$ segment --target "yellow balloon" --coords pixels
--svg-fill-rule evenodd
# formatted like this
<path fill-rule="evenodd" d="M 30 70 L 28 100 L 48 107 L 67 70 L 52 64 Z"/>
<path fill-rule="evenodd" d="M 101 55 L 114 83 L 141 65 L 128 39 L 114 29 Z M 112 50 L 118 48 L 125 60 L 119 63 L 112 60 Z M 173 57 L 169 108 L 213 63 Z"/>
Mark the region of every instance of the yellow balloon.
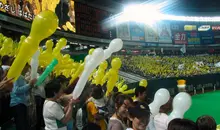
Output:
<path fill-rule="evenodd" d="M 95 49 L 93 48 L 92 47 L 89 51 L 89 55 L 93 55 L 91 54 L 93 53 Z"/>
<path fill-rule="evenodd" d="M 136 96 L 134 95 L 132 98 L 133 102 L 134 101 L 136 100 Z"/>
<path fill-rule="evenodd" d="M 123 79 L 120 83 L 119 82 L 117 86 L 118 88 L 119 89 L 123 86 L 124 82 L 124 81 Z"/>
<path fill-rule="evenodd" d="M 103 77 L 102 85 L 107 81 L 105 80 L 109 80 L 107 82 L 107 90 L 106 95 L 110 95 L 109 94 L 113 89 L 115 85 L 118 80 L 118 71 L 120 68 L 122 64 L 121 60 L 119 59 L 121 58 L 114 58 L 111 63 L 112 68 L 108 71 L 110 72 L 107 72 L 104 78 Z"/>
<path fill-rule="evenodd" d="M 68 41 L 64 38 L 60 38 L 62 39 L 59 39 L 58 44 L 57 42 L 56 46 L 53 51 L 53 55 L 56 57 L 60 57 L 61 55 L 61 54 L 60 52 L 62 48 L 66 46 L 67 42 Z"/>
<path fill-rule="evenodd" d="M 147 80 L 143 79 L 139 82 L 139 86 L 146 87 L 147 87 L 148 83 Z"/>
<path fill-rule="evenodd" d="M 3 41 L 4 36 L 1 32 L 0 35 L 0 47 L 2 47 L 4 40 Z"/>
<path fill-rule="evenodd" d="M 69 83 L 70 84 L 71 84 L 77 79 L 84 69 L 84 63 L 81 63 L 76 72 L 77 73 L 75 73 L 70 77 L 72 77 Z"/>
<path fill-rule="evenodd" d="M 41 53 L 39 57 L 39 61 L 41 66 L 44 67 L 48 66 L 50 64 L 54 57 L 53 57 L 52 53 L 52 49 L 54 45 L 53 41 L 51 40 L 47 40 L 46 45 L 46 50 Z"/>
<path fill-rule="evenodd" d="M 135 89 L 130 89 L 121 93 L 125 94 L 133 94 L 135 91 Z"/>
<path fill-rule="evenodd" d="M 126 84 L 122 86 L 119 90 L 119 92 L 125 92 L 123 91 L 127 90 L 128 86 Z"/>
<path fill-rule="evenodd" d="M 51 11 L 47 10 L 40 13 L 35 17 L 32 23 L 31 31 L 30 34 L 25 40 L 22 44 L 19 52 L 8 72 L 7 77 L 10 78 L 14 78 L 15 81 L 20 75 L 25 65 L 32 56 L 37 50 L 40 42 L 44 39 L 48 37 L 53 34 L 58 26 L 58 19 L 55 13 Z"/>
<path fill-rule="evenodd" d="M 116 70 L 120 69 L 120 68 L 122 64 L 122 63 L 120 59 L 121 58 L 114 58 L 111 63 L 112 68 L 116 69 Z"/>
<path fill-rule="evenodd" d="M 13 40 L 10 38 L 6 38 L 3 43 L 3 45 L 1 49 L 0 48 L 0 52 L 1 56 L 8 55 L 8 56 L 12 56 L 13 50 Z"/>
<path fill-rule="evenodd" d="M 108 65 L 107 61 L 103 61 L 99 66 L 98 70 L 96 72 L 94 76 L 93 74 L 93 78 L 94 78 L 92 82 L 97 85 L 101 84 L 100 85 L 102 84 L 102 80 L 105 74 L 105 70 L 106 70 Z"/>
<path fill-rule="evenodd" d="M 58 44 L 57 42 L 56 46 L 53 51 L 53 56 L 58 60 L 58 64 L 55 68 L 55 71 L 57 68 L 61 68 L 62 64 L 62 59 L 63 57 L 61 53 L 61 49 L 66 46 L 67 42 L 68 41 L 64 38 L 60 38 L 62 39 L 59 39 Z"/>

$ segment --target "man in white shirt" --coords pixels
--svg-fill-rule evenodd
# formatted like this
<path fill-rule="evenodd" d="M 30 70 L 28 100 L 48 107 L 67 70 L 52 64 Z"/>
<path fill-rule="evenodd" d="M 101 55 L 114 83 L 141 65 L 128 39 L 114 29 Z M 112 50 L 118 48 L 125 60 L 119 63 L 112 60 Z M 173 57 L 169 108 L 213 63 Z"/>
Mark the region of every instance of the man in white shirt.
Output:
<path fill-rule="evenodd" d="M 53 80 L 46 84 L 45 88 L 46 98 L 43 109 L 43 115 L 45 123 L 45 130 L 67 130 L 67 126 L 66 124 L 72 119 L 72 115 L 73 103 L 77 103 L 77 101 L 72 99 L 69 102 L 64 111 L 64 109 L 57 101 L 61 98 L 64 93 L 63 94 L 63 89 L 61 84 L 58 79 L 53 79 Z"/>

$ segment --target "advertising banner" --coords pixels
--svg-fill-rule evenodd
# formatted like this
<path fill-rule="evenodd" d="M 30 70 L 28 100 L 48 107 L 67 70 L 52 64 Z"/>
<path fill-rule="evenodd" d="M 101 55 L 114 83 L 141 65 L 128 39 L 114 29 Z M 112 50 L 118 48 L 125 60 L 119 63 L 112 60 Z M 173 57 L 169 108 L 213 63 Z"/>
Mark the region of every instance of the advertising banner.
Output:
<path fill-rule="evenodd" d="M 220 25 L 213 25 L 212 27 L 212 31 L 220 31 Z"/>
<path fill-rule="evenodd" d="M 200 44 L 200 36 L 198 32 L 187 32 L 188 44 Z"/>
<path fill-rule="evenodd" d="M 56 6 L 59 4 L 60 0 L 1 0 L 0 3 L 0 11 L 3 12 L 8 13 L 6 14 L 12 15 L 17 17 L 22 18 L 29 21 L 33 20 L 34 16 L 41 12 L 41 11 L 46 10 L 48 9 L 53 11 L 54 12 L 55 12 Z"/>
<path fill-rule="evenodd" d="M 70 1 L 60 1 L 60 2 L 57 6 L 55 10 L 57 17 L 58 15 L 59 21 L 59 28 L 57 28 L 63 31 L 68 31 L 76 33 L 74 32 L 76 32 L 76 28 L 75 13 L 75 2 L 72 0 L 68 0 Z"/>
<path fill-rule="evenodd" d="M 153 26 L 147 25 L 144 26 L 145 32 L 145 41 L 148 42 L 158 42 L 159 38 L 158 36 L 158 32 L 157 25 L 155 24 L 151 25 Z"/>
<path fill-rule="evenodd" d="M 167 22 L 167 21 L 163 21 L 158 23 L 158 28 L 159 42 L 162 43 L 172 43 L 171 34 L 170 23 Z"/>
<path fill-rule="evenodd" d="M 187 44 L 188 43 L 187 39 L 187 35 L 186 32 L 177 32 L 175 33 L 174 34 L 174 43 L 177 44 Z"/>
<path fill-rule="evenodd" d="M 183 32 L 184 31 L 184 27 L 182 22 L 179 22 L 173 21 L 170 23 L 171 25 L 170 24 L 171 28 L 170 26 L 171 30 L 172 33 L 177 32 Z"/>
<path fill-rule="evenodd" d="M 184 31 L 197 31 L 197 25 L 184 25 Z"/>
<path fill-rule="evenodd" d="M 207 32 L 200 32 L 201 45 L 202 44 L 213 44 L 214 43 L 213 32 L 209 31 Z"/>
<path fill-rule="evenodd" d="M 211 25 L 201 25 L 198 27 L 198 31 L 201 32 L 211 31 Z"/>
<path fill-rule="evenodd" d="M 111 13 L 108 12 L 103 10 L 88 6 L 87 5 L 76 2 L 75 3 L 75 12 L 76 18 L 75 16 L 76 22 L 76 33 L 81 35 L 92 36 L 90 37 L 107 38 L 111 38 L 111 30 L 106 28 L 105 29 L 103 25 L 102 27 L 102 23 L 103 21 L 111 16 Z"/>
<path fill-rule="evenodd" d="M 139 23 L 135 22 L 130 22 L 129 24 L 131 39 L 133 41 L 145 41 L 145 35 L 144 28 L 144 24 Z"/>
<path fill-rule="evenodd" d="M 214 33 L 213 31 L 214 39 L 214 44 L 220 44 L 220 31 L 215 31 Z"/>
<path fill-rule="evenodd" d="M 68 31 L 75 32 L 75 9 L 74 7 L 75 5 L 73 0 L 64 1 L 56 0 L 11 0 L 5 1 L 7 0 L 1 0 L 0 3 L 0 11 L 10 15 L 13 16 L 29 21 L 32 21 L 35 16 L 41 12 L 45 10 L 50 10 L 56 13 L 59 19 L 59 28 L 57 29 Z"/>
<path fill-rule="evenodd" d="M 127 23 L 123 23 L 118 25 L 117 25 L 116 29 L 117 33 L 117 38 L 121 38 L 123 40 L 131 40 L 130 35 L 129 24 Z"/>

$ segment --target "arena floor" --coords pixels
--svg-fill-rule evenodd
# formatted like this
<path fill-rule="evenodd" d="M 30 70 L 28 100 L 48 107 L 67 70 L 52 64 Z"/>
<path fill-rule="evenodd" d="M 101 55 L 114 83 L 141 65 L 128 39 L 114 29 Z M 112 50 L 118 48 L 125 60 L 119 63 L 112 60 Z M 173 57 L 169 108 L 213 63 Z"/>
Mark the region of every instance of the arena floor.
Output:
<path fill-rule="evenodd" d="M 185 118 L 187 118 L 196 121 L 197 118 L 202 115 L 209 115 L 215 118 L 217 124 L 220 124 L 220 95 L 220 91 L 215 91 L 217 92 L 211 92 L 203 94 L 200 94 L 192 96 L 192 105 L 190 109 L 185 113 Z"/>

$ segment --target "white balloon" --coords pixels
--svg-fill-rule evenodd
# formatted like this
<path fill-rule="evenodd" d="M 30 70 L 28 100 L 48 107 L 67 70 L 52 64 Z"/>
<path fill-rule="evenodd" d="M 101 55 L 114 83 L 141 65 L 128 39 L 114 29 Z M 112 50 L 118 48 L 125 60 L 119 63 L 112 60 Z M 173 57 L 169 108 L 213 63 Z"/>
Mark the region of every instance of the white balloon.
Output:
<path fill-rule="evenodd" d="M 99 48 L 95 49 L 90 58 L 88 58 L 87 57 L 88 61 L 86 61 L 84 69 L 81 76 L 80 75 L 79 81 L 78 81 L 72 94 L 73 94 L 73 99 L 77 99 L 81 94 L 90 75 L 93 71 L 101 62 L 104 56 L 104 52 L 103 49 Z"/>
<path fill-rule="evenodd" d="M 38 49 L 35 54 L 33 56 L 31 60 L 31 80 L 37 78 L 37 74 L 39 63 L 38 56 L 39 58 L 40 52 Z"/>
<path fill-rule="evenodd" d="M 89 61 L 91 59 L 91 55 L 87 55 L 85 58 L 85 63 Z"/>
<path fill-rule="evenodd" d="M 117 52 L 121 50 L 123 46 L 123 41 L 121 39 L 117 38 L 115 39 L 113 39 L 110 43 L 109 48 L 111 51 L 112 52 Z"/>
<path fill-rule="evenodd" d="M 150 105 L 149 103 L 149 107 L 153 117 L 157 114 L 159 113 L 160 107 L 168 102 L 170 98 L 170 94 L 168 90 L 163 88 L 160 89 L 155 93 L 154 100 Z"/>
<path fill-rule="evenodd" d="M 184 92 L 181 92 L 175 96 L 173 100 L 173 110 L 169 116 L 168 121 L 168 123 L 172 120 L 176 118 L 183 118 L 185 113 L 190 107 L 192 103 L 192 101 L 191 97 L 188 93 Z"/>
<path fill-rule="evenodd" d="M 112 53 L 117 52 L 121 50 L 123 46 L 123 41 L 121 39 L 117 38 L 115 39 L 113 39 L 110 43 L 108 48 L 104 50 L 104 58 L 101 60 L 103 61 L 111 57 Z"/>
<path fill-rule="evenodd" d="M 111 57 L 112 53 L 110 50 L 106 49 L 104 51 L 104 57 L 103 61 Z"/>

